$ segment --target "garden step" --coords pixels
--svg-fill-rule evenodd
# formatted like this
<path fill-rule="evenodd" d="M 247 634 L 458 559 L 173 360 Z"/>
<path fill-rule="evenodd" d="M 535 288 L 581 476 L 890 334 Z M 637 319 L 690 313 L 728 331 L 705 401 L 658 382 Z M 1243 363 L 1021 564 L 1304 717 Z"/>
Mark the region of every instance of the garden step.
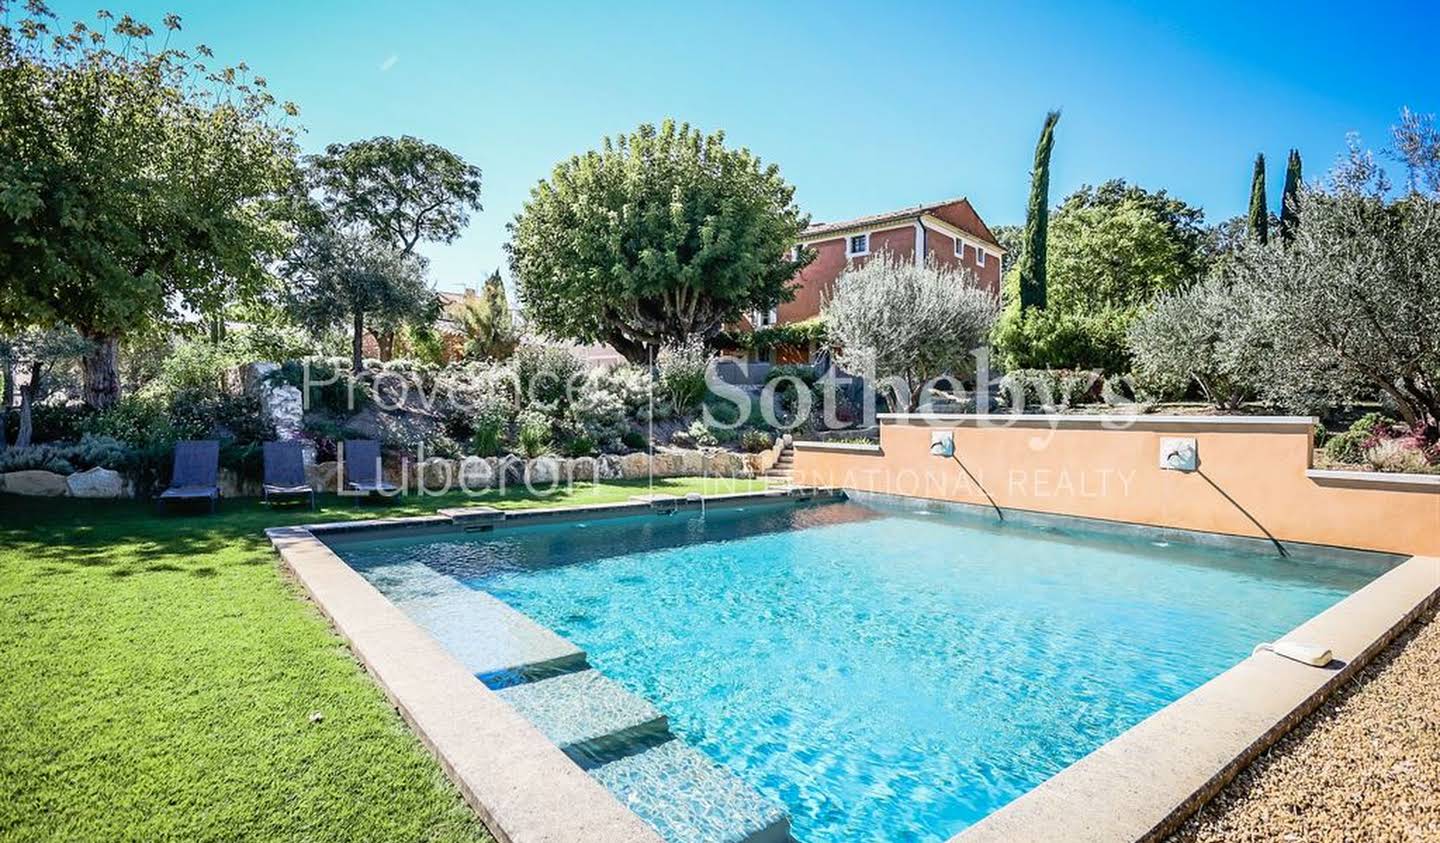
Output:
<path fill-rule="evenodd" d="M 397 595 L 377 585 L 412 620 L 427 631 L 472 673 L 487 681 L 498 674 L 518 677 L 576 669 L 585 664 L 585 653 L 573 644 L 487 593 L 468 588 L 459 581 L 433 573 L 424 577 L 425 588 Z M 435 577 L 442 577 L 453 585 L 441 590 L 443 584 Z"/>
<path fill-rule="evenodd" d="M 607 753 L 612 753 L 643 740 L 661 738 L 668 734 L 668 723 L 664 715 L 647 701 L 631 693 L 593 669 L 585 670 L 499 689 L 495 692 L 533 724 L 563 751 L 581 763 Z"/>
<path fill-rule="evenodd" d="M 789 838 L 789 819 L 782 805 L 762 795 L 697 750 L 676 739 L 596 768 L 589 772 L 621 802 L 653 826 L 668 843 L 785 843 Z"/>

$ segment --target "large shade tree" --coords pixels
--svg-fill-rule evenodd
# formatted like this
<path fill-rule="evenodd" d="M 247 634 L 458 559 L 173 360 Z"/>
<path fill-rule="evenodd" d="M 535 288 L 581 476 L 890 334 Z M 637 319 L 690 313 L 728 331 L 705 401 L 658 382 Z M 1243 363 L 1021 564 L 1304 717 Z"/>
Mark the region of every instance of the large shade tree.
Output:
<path fill-rule="evenodd" d="M 409 258 L 422 243 L 450 243 L 468 226 L 470 211 L 480 211 L 481 170 L 450 150 L 411 136 L 391 137 L 382 136 L 348 143 L 328 145 L 323 153 L 307 159 L 307 182 L 316 205 L 312 220 L 318 218 L 321 226 L 367 230 L 372 238 L 388 244 L 401 258 Z M 380 359 L 391 359 L 401 323 L 384 318 L 374 326 Z"/>
<path fill-rule="evenodd" d="M 280 105 L 245 65 L 211 68 L 209 50 L 199 45 L 192 54 L 167 46 L 181 25 L 178 16 L 165 17 L 166 46 L 151 48 L 152 29 L 137 20 L 100 13 L 100 29 L 79 22 L 57 34 L 54 16 L 40 3 L 30 3 L 15 27 L 0 27 L 0 280 L 0 332 L 71 325 L 90 342 L 82 361 L 85 400 L 94 407 L 109 406 L 120 396 L 117 351 L 121 338 L 220 309 L 224 303 L 257 291 L 267 280 L 267 267 L 283 250 L 286 238 L 272 203 L 294 180 L 293 105 Z M 0 19 L 8 19 L 11 4 L 0 0 Z"/>
<path fill-rule="evenodd" d="M 1114 179 L 1095 187 L 1086 186 L 1067 197 L 1050 217 L 1047 245 L 1047 303 L 1044 309 L 1009 307 L 996 337 L 1003 363 L 1010 368 L 1064 368 L 1101 369 L 1114 373 L 1128 371 L 1131 362 L 1125 336 L 1132 318 L 1159 294 L 1188 286 L 1205 272 L 1207 245 L 1203 211 L 1161 191 L 1151 191 Z M 1013 292 L 1015 278 L 1006 279 Z"/>
<path fill-rule="evenodd" d="M 727 148 L 723 132 L 703 135 L 699 130 L 667 120 L 659 127 L 644 124 L 632 133 L 605 140 L 603 147 L 557 164 L 550 178 L 539 182 L 510 228 L 509 257 L 527 315 L 543 332 L 583 342 L 607 342 L 633 361 L 645 360 L 647 348 L 680 343 L 695 335 L 710 337 L 748 311 L 769 309 L 793 296 L 790 281 L 814 255 L 795 247 L 808 219 L 793 202 L 793 190 L 773 164 L 765 165 L 747 149 Z"/>

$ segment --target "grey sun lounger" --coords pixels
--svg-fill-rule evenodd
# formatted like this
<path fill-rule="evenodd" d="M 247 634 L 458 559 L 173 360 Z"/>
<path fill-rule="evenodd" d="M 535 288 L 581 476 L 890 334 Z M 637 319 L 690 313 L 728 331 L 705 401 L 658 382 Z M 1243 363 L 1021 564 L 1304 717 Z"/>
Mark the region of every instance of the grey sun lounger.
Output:
<path fill-rule="evenodd" d="M 353 492 L 366 493 L 394 494 L 399 488 L 383 480 L 379 442 L 373 440 L 345 440 L 344 445 L 344 470 L 345 488 Z"/>
<path fill-rule="evenodd" d="M 201 500 L 208 501 L 211 513 L 215 511 L 220 495 L 217 479 L 218 475 L 219 443 L 215 440 L 183 441 L 175 445 L 171 484 L 158 498 L 162 508 L 166 502 Z"/>
<path fill-rule="evenodd" d="M 263 501 L 268 504 L 272 497 L 308 496 L 312 510 L 316 508 L 316 492 L 305 476 L 302 445 L 300 441 L 272 441 L 263 443 Z"/>

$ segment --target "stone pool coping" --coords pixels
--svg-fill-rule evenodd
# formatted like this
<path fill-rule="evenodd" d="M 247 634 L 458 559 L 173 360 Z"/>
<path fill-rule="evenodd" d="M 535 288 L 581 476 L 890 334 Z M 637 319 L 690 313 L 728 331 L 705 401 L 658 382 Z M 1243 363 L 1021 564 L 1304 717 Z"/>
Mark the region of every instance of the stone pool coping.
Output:
<path fill-rule="evenodd" d="M 455 528 L 478 520 L 535 523 L 555 517 L 620 517 L 668 509 L 699 508 L 701 501 L 671 496 L 648 496 L 623 503 L 505 511 L 484 507 L 445 510 L 436 515 L 272 528 L 265 533 L 281 558 L 320 609 L 491 832 L 502 843 L 664 843 L 655 830 L 582 769 L 509 704 L 480 681 L 430 635 L 346 563 L 319 537 L 364 532 L 382 532 L 396 529 Z M 770 490 L 703 497 L 706 506 L 726 507 L 789 498 L 840 497 L 842 493 L 809 489 Z"/>
<path fill-rule="evenodd" d="M 1154 840 L 1163 837 L 1351 677 L 1440 596 L 1440 557 L 1412 556 L 1282 638 L 1330 647 L 1336 659 L 1328 668 L 1308 667 L 1268 653 L 1253 655 L 1095 750 L 1026 794 L 950 839 L 950 843 L 1069 840 L 1074 841 Z M 348 533 L 416 529 L 451 529 L 513 521 L 516 525 L 579 517 L 621 517 L 659 510 L 698 508 L 700 501 L 662 495 L 638 497 L 627 503 L 503 511 L 483 506 L 443 511 L 437 515 L 266 530 L 277 551 L 497 839 L 505 843 L 524 841 L 661 841 L 656 832 L 584 771 L 330 549 L 320 537 L 340 538 Z M 704 497 L 705 505 L 720 507 L 791 497 L 841 497 L 843 490 L 800 488 Z M 856 500 L 891 496 L 856 494 Z M 1051 516 L 1058 521 L 1090 520 Z"/>

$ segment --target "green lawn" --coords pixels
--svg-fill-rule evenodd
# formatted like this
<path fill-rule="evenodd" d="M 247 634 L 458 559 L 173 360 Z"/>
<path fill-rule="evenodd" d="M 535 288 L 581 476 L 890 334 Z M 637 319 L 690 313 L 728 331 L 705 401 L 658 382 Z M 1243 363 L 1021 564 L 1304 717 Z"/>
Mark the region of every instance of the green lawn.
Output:
<path fill-rule="evenodd" d="M 159 516 L 140 503 L 28 499 L 0 494 L 0 839 L 85 841 L 127 839 L 365 841 L 487 840 L 487 834 L 433 761 L 293 582 L 285 576 L 262 534 L 265 526 L 424 512 L 464 502 L 458 498 L 431 498 L 357 508 L 349 501 L 323 499 L 320 513 L 294 507 L 272 511 L 255 502 L 225 502 L 219 515 Z M 482 499 L 501 507 L 522 507 L 618 501 L 647 490 L 644 482 L 587 486 L 545 500 L 522 495 Z M 761 488 L 760 482 L 688 479 L 656 481 L 657 491 L 713 493 Z"/>

